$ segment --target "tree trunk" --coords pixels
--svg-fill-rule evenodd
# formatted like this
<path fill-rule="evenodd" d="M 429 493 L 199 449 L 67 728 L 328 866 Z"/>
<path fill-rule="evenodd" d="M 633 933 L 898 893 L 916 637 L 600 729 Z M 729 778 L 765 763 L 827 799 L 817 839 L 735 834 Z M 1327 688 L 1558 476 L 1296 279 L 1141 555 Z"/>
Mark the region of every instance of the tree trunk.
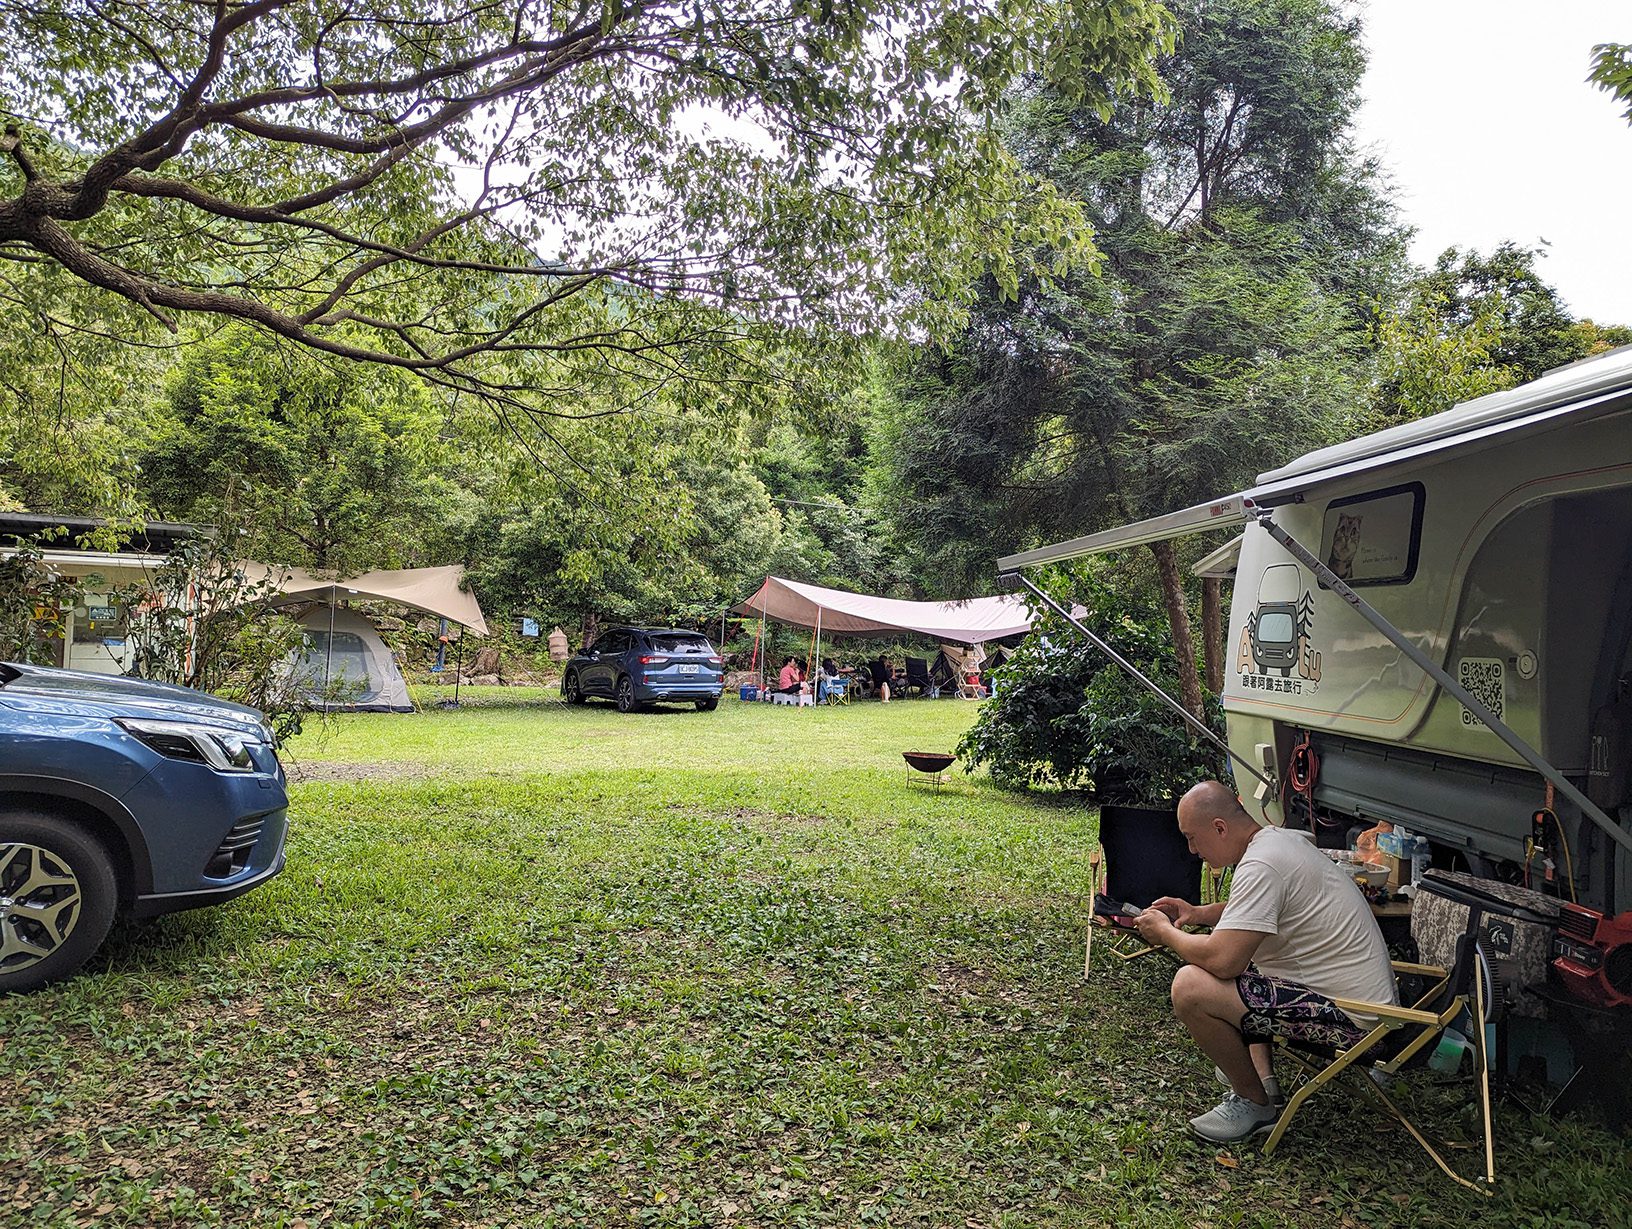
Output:
<path fill-rule="evenodd" d="M 1200 684 L 1195 665 L 1195 647 L 1187 603 L 1174 549 L 1170 541 L 1158 541 L 1149 545 L 1157 561 L 1160 585 L 1169 616 L 1177 667 L 1181 703 L 1198 720 L 1205 720 Z"/>
<path fill-rule="evenodd" d="M 1221 579 L 1216 577 L 1204 577 L 1202 592 L 1202 630 L 1206 685 L 1215 694 L 1221 694 L 1224 685 L 1225 635 L 1222 618 Z"/>

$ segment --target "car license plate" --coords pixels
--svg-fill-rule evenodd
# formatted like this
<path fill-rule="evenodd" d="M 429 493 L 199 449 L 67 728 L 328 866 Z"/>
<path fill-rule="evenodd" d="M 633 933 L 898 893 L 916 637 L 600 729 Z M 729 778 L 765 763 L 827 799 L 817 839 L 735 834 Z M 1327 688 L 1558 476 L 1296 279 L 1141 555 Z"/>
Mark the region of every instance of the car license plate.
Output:
<path fill-rule="evenodd" d="M 699 670 L 699 666 L 695 664 L 682 664 L 678 667 L 681 674 L 696 674 Z"/>

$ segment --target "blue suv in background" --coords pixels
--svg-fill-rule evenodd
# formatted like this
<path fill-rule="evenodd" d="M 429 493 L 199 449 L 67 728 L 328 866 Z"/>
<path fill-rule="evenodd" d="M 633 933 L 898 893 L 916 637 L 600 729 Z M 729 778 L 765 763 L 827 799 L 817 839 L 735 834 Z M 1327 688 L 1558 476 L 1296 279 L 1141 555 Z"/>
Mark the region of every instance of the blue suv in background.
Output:
<path fill-rule="evenodd" d="M 560 687 L 564 701 L 579 705 L 592 695 L 613 699 L 622 713 L 637 711 L 656 701 L 693 702 L 701 712 L 717 708 L 724 684 L 724 658 L 706 637 L 694 631 L 616 626 L 603 632 L 594 643 L 566 662 Z"/>
<path fill-rule="evenodd" d="M 33 990 L 73 973 L 101 945 L 117 915 L 139 918 L 219 903 L 262 885 L 284 867 L 287 793 L 271 730 L 258 711 L 182 687 L 29 665 L 0 663 L 0 992 Z"/>

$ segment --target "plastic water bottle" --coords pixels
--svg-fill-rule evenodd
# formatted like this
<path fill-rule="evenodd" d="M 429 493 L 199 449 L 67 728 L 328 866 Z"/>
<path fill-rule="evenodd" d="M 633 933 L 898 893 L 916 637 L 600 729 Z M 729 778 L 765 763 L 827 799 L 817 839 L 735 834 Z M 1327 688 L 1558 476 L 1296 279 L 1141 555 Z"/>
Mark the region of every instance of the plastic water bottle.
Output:
<path fill-rule="evenodd" d="M 1463 1057 L 1471 1048 L 1469 1041 L 1460 1031 L 1453 1027 L 1446 1027 L 1436 1048 L 1427 1063 L 1431 1069 L 1446 1074 L 1453 1074 L 1459 1070 Z"/>
<path fill-rule="evenodd" d="M 1412 888 L 1420 886 L 1429 863 L 1433 860 L 1433 845 L 1428 844 L 1428 837 L 1412 836 Z"/>

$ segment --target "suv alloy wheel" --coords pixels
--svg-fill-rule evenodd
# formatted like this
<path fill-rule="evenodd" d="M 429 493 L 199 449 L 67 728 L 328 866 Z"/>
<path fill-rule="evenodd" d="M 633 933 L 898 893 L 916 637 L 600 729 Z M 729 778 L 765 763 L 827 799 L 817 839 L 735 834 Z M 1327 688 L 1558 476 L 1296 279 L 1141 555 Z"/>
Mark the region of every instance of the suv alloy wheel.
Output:
<path fill-rule="evenodd" d="M 0 991 L 27 991 L 39 988 L 75 969 L 97 949 L 111 928 L 119 894 L 109 856 L 96 840 L 66 821 L 34 810 L 0 811 Z"/>
<path fill-rule="evenodd" d="M 616 703 L 619 711 L 623 713 L 637 712 L 642 706 L 636 701 L 632 679 L 625 674 L 618 681 L 615 692 Z"/>

